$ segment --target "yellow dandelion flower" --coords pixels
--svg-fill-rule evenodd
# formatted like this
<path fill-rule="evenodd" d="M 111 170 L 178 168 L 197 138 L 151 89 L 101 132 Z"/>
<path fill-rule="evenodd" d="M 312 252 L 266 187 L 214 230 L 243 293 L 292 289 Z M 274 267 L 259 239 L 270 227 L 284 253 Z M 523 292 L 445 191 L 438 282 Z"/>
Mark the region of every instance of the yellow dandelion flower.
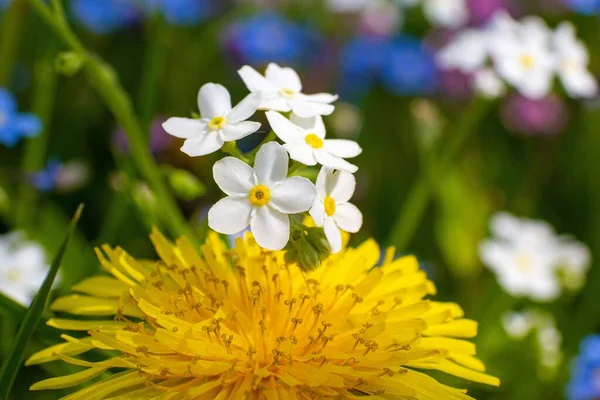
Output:
<path fill-rule="evenodd" d="M 87 331 L 88 336 L 79 338 L 64 334 L 65 342 L 35 354 L 26 363 L 32 365 L 59 359 L 86 369 L 71 375 L 48 379 L 32 386 L 32 390 L 67 388 L 84 383 L 114 368 L 122 370 L 67 396 L 68 400 L 133 399 L 347 399 L 367 396 L 374 399 L 470 399 L 466 392 L 442 384 L 420 371 L 437 370 L 469 380 L 499 386 L 498 379 L 483 373 L 484 365 L 475 356 L 475 345 L 463 339 L 476 335 L 477 323 L 464 319 L 459 305 L 423 300 L 436 291 L 413 257 L 393 258 L 393 249 L 388 250 L 382 267 L 375 267 L 380 253 L 375 241 L 368 241 L 355 249 L 347 249 L 325 261 L 322 267 L 305 275 L 295 265 L 286 265 L 283 251 L 263 251 L 249 234 L 237 240 L 235 248 L 229 251 L 216 234 L 211 234 L 199 254 L 185 237 L 173 244 L 155 230 L 151 237 L 161 261 L 138 261 L 119 248 L 104 247 L 97 251 L 101 264 L 112 276 L 97 276 L 85 280 L 73 288 L 77 294 L 57 299 L 51 307 L 55 311 L 96 318 L 92 320 L 50 319 L 47 325 L 67 331 Z M 103 361 L 89 362 L 75 357 L 94 348 L 114 356 Z"/>

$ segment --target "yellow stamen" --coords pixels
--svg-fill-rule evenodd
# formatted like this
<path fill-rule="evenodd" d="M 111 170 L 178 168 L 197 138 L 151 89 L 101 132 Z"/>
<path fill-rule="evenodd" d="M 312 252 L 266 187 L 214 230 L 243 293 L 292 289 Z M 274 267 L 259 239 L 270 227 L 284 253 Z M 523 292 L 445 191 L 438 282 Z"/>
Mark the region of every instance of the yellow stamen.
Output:
<path fill-rule="evenodd" d="M 224 128 L 227 124 L 227 118 L 218 116 L 213 118 L 212 118 L 208 125 L 209 129 L 212 130 L 220 130 Z"/>
<path fill-rule="evenodd" d="M 526 70 L 529 70 L 533 68 L 535 64 L 535 59 L 532 55 L 528 54 L 523 54 L 520 59 L 523 66 Z"/>
<path fill-rule="evenodd" d="M 294 97 L 296 93 L 294 90 L 288 88 L 284 88 L 279 91 L 279 92 L 281 95 L 287 98 L 292 98 Z"/>
<path fill-rule="evenodd" d="M 532 268 L 533 264 L 532 260 L 530 256 L 526 254 L 520 254 L 520 255 L 516 257 L 515 261 L 517 266 L 520 271 L 526 272 L 530 270 Z"/>
<path fill-rule="evenodd" d="M 332 216 L 335 214 L 336 210 L 336 206 L 335 201 L 332 197 L 328 196 L 327 196 L 324 201 L 324 205 L 325 211 L 328 216 Z"/>
<path fill-rule="evenodd" d="M 267 204 L 270 200 L 270 189 L 263 185 L 256 185 L 250 190 L 249 197 L 251 203 L 256 206 L 263 206 Z"/>
<path fill-rule="evenodd" d="M 305 140 L 306 143 L 310 146 L 315 149 L 319 149 L 323 147 L 323 140 L 313 133 L 309 133 L 311 134 L 306 135 Z"/>

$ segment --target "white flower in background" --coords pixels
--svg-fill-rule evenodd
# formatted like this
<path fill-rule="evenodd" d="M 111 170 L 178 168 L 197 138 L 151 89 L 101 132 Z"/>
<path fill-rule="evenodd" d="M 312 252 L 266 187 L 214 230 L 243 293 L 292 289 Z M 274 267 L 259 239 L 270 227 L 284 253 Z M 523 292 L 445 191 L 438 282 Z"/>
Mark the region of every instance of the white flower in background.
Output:
<path fill-rule="evenodd" d="M 20 303 L 26 306 L 30 304 L 35 294 L 41 286 L 48 272 L 48 266 L 45 253 L 42 247 L 38 244 L 33 242 L 25 241 L 21 233 L 14 233 L 6 235 L 0 236 L 0 292 Z"/>
<path fill-rule="evenodd" d="M 585 98 L 592 97 L 597 93 L 597 83 L 592 74 L 588 71 L 589 55 L 587 50 L 583 43 L 576 38 L 574 26 L 568 22 L 564 22 L 558 26 L 554 33 L 553 42 L 558 60 L 558 75 L 563 85 L 570 96 L 577 98 L 581 97 Z"/>
<path fill-rule="evenodd" d="M 508 312 L 504 314 L 502 321 L 502 325 L 507 334 L 512 338 L 516 340 L 520 340 L 526 337 L 534 328 L 534 320 L 530 312 Z"/>
<path fill-rule="evenodd" d="M 277 142 L 271 142 L 262 146 L 257 153 L 253 169 L 235 157 L 226 157 L 216 163 L 213 168 L 214 178 L 217 184 L 228 196 L 215 204 L 209 211 L 208 216 L 209 226 L 217 232 L 230 235 L 240 232 L 249 226 L 257 242 L 261 247 L 271 250 L 281 250 L 288 243 L 290 231 L 290 223 L 288 215 L 307 211 L 313 203 L 316 191 L 313 183 L 302 177 L 287 177 L 289 160 L 286 151 Z"/>
<path fill-rule="evenodd" d="M 485 68 L 475 72 L 473 77 L 474 81 L 474 86 L 477 92 L 484 97 L 490 99 L 494 99 L 500 97 L 506 93 L 506 87 L 504 83 L 498 76 L 494 70 L 490 68 Z"/>
<path fill-rule="evenodd" d="M 569 290 L 574 291 L 581 289 L 584 285 L 586 276 L 591 264 L 591 256 L 589 248 L 583 244 L 571 239 L 566 238 L 562 238 L 556 253 L 558 269 L 561 275 L 563 285 Z"/>
<path fill-rule="evenodd" d="M 475 29 L 467 29 L 455 35 L 457 36 L 436 54 L 436 61 L 439 66 L 445 69 L 456 69 L 464 73 L 472 73 L 480 69 L 485 65 L 488 55 L 488 38 L 485 32 Z"/>
<path fill-rule="evenodd" d="M 367 8 L 371 0 L 327 0 L 327 4 L 329 9 L 334 12 L 347 13 L 354 12 L 358 12 L 362 11 Z"/>
<path fill-rule="evenodd" d="M 288 112 L 292 111 L 301 117 L 308 118 L 320 115 L 329 115 L 334 111 L 335 107 L 331 104 L 338 99 L 338 95 L 333 95 L 326 93 L 322 93 L 309 95 L 302 93 L 302 84 L 297 72 L 288 67 L 283 68 L 274 63 L 270 63 L 267 68 L 264 76 L 251 67 L 247 66 L 242 67 L 238 72 L 243 81 L 251 92 L 260 94 L 261 100 L 260 109 Z"/>
<path fill-rule="evenodd" d="M 548 95 L 551 91 L 556 65 L 555 56 L 550 46 L 550 32 L 544 21 L 536 17 L 529 17 L 524 19 L 516 33 L 503 28 L 496 33 L 495 40 L 492 41 L 490 50 L 497 73 L 505 80 L 525 96 L 534 99 L 539 99 Z"/>
<path fill-rule="evenodd" d="M 470 17 L 467 4 L 467 0 L 423 0 L 423 7 L 424 13 L 428 20 L 434 25 L 453 28 L 461 26 L 467 23 Z"/>
<path fill-rule="evenodd" d="M 355 176 L 345 171 L 340 171 L 334 172 L 331 168 L 323 167 L 319 173 L 316 183 L 316 195 L 314 204 L 310 210 L 310 214 L 317 226 L 324 228 L 324 232 L 334 254 L 342 250 L 342 237 L 340 229 L 352 233 L 356 233 L 361 228 L 363 219 L 362 214 L 358 208 L 349 202 L 354 192 L 356 184 Z"/>
<path fill-rule="evenodd" d="M 496 275 L 500 284 L 506 292 L 516 297 L 525 296 L 537 301 L 553 301 L 560 295 L 562 290 L 559 273 L 563 268 L 565 277 L 569 277 L 568 270 L 572 271 L 570 277 L 573 287 L 575 279 L 581 286 L 589 260 L 583 253 L 586 248 L 580 243 L 557 236 L 551 226 L 545 222 L 526 219 L 517 218 L 507 213 L 499 213 L 492 217 L 490 225 L 494 238 L 484 240 L 480 246 L 480 255 L 482 260 Z M 576 249 L 575 244 L 583 247 Z"/>
<path fill-rule="evenodd" d="M 198 94 L 198 103 L 201 119 L 179 118 L 170 118 L 162 125 L 166 132 L 175 137 L 186 139 L 181 151 L 193 157 L 209 154 L 221 149 L 225 142 L 238 140 L 255 132 L 261 127 L 259 122 L 246 121 L 259 109 L 260 97 L 253 94 L 249 95 L 236 106 L 232 108 L 230 95 L 226 88 L 219 84 L 209 83 L 202 86 Z"/>
<path fill-rule="evenodd" d="M 343 159 L 357 156 L 363 151 L 355 141 L 340 139 L 325 139 L 326 131 L 322 117 L 302 118 L 293 113 L 289 120 L 279 113 L 274 111 L 268 111 L 266 115 L 273 130 L 281 140 L 285 143 L 283 147 L 287 150 L 291 158 L 306 165 L 312 166 L 318 163 L 324 166 L 354 173 L 359 168 Z"/>

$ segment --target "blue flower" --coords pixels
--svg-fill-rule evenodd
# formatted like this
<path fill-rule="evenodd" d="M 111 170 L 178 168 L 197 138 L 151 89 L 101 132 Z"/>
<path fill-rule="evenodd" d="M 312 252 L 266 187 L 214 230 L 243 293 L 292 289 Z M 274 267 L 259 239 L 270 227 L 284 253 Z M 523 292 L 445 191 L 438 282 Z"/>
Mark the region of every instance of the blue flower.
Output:
<path fill-rule="evenodd" d="M 29 179 L 30 183 L 40 192 L 47 192 L 55 188 L 56 184 L 58 181 L 61 171 L 63 167 L 62 163 L 58 160 L 53 158 L 49 160 L 45 167 L 41 170 L 37 172 L 30 174 Z"/>
<path fill-rule="evenodd" d="M 0 11 L 5 9 L 9 7 L 12 2 L 12 0 L 0 0 Z"/>
<path fill-rule="evenodd" d="M 593 14 L 600 13 L 600 0 L 567 0 L 567 5 L 572 9 L 580 13 L 585 14 Z"/>
<path fill-rule="evenodd" d="M 232 26 L 227 39 L 227 45 L 237 62 L 257 66 L 261 66 L 271 62 L 293 66 L 304 63 L 314 55 L 319 44 L 319 34 L 305 27 L 293 23 L 276 13 L 266 12 L 255 16 Z"/>
<path fill-rule="evenodd" d="M 32 137 L 38 135 L 42 129 L 42 124 L 40 120 L 36 115 L 27 113 L 18 113 L 16 102 L 12 94 L 6 89 L 0 88 L 0 142 L 6 146 L 13 147 L 17 144 L 22 137 Z"/>
<path fill-rule="evenodd" d="M 145 4 L 148 11 L 153 11 L 158 10 L 162 12 L 167 22 L 173 25 L 186 25 L 190 26 L 198 23 L 210 16 L 212 8 L 209 0 L 146 0 Z"/>
<path fill-rule="evenodd" d="M 141 11 L 134 0 L 73 0 L 71 4 L 73 14 L 80 23 L 89 30 L 98 34 L 106 34 L 132 24 L 139 20 Z"/>
<path fill-rule="evenodd" d="M 426 48 L 422 42 L 415 38 L 407 36 L 402 36 L 394 39 L 389 46 L 382 67 L 382 82 L 385 88 L 395 94 L 402 95 L 419 95 L 431 93 L 437 88 L 437 71 L 434 60 L 433 54 Z"/>
<path fill-rule="evenodd" d="M 580 353 L 574 363 L 571 373 L 571 379 L 566 390 L 566 395 L 569 400 L 591 400 L 600 398 L 600 335 L 590 335 L 584 339 L 580 345 Z"/>
<path fill-rule="evenodd" d="M 389 39 L 377 36 L 360 36 L 350 41 L 342 48 L 340 56 L 340 92 L 342 97 L 348 100 L 360 100 L 377 82 L 380 78 L 384 61 L 389 49 Z"/>

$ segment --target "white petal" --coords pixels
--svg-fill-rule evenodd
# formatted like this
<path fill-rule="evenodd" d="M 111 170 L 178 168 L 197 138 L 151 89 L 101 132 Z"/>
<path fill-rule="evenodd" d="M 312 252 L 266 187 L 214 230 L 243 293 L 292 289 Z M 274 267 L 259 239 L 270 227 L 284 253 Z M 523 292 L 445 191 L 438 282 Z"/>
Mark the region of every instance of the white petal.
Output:
<path fill-rule="evenodd" d="M 320 227 L 323 226 L 326 216 L 326 214 L 323 201 L 317 196 L 309 212 L 310 215 L 314 221 L 316 226 Z"/>
<path fill-rule="evenodd" d="M 294 98 L 289 101 L 290 106 L 294 113 L 301 117 L 308 118 L 313 117 L 319 115 L 328 115 L 332 114 L 335 109 L 333 105 L 321 103 L 314 102 L 310 102 L 304 99 Z"/>
<path fill-rule="evenodd" d="M 170 118 L 162 124 L 163 129 L 169 134 L 176 137 L 186 139 L 207 132 L 207 124 L 203 121 L 199 119 L 194 119 L 173 117 Z"/>
<path fill-rule="evenodd" d="M 261 100 L 260 109 L 263 110 L 270 110 L 284 112 L 290 112 L 291 108 L 289 104 L 287 99 L 283 97 L 276 93 L 272 93 L 274 94 L 266 96 Z"/>
<path fill-rule="evenodd" d="M 301 94 L 301 97 L 306 100 L 310 102 L 328 104 L 335 102 L 339 97 L 338 95 L 334 95 L 327 93 L 319 93 L 317 94 Z"/>
<path fill-rule="evenodd" d="M 198 94 L 198 105 L 202 117 L 205 118 L 211 119 L 218 116 L 227 116 L 231 110 L 231 99 L 228 91 L 223 85 L 212 83 L 208 83 L 202 86 Z"/>
<path fill-rule="evenodd" d="M 244 121 L 251 117 L 258 109 L 260 105 L 261 99 L 260 94 L 252 93 L 247 96 L 237 105 L 231 110 L 227 116 L 228 123 L 237 123 L 241 121 Z"/>
<path fill-rule="evenodd" d="M 213 169 L 213 176 L 215 181 L 221 190 L 228 195 L 247 196 L 252 187 L 257 185 L 258 181 L 253 169 L 249 165 L 234 157 L 225 157 L 214 164 Z"/>
<path fill-rule="evenodd" d="M 249 66 L 244 66 L 237 71 L 239 75 L 249 90 L 252 92 L 275 91 L 275 88 L 268 82 L 266 78 L 253 68 Z"/>
<path fill-rule="evenodd" d="M 251 230 L 257 243 L 262 247 L 269 250 L 279 250 L 283 249 L 289 240 L 290 227 L 289 216 L 267 206 L 257 207 L 255 213 L 250 222 Z"/>
<path fill-rule="evenodd" d="M 230 235 L 235 234 L 245 229 L 250 223 L 250 219 L 252 211 L 252 206 L 247 198 L 226 197 L 212 206 L 208 213 L 208 222 L 210 228 L 217 232 Z"/>
<path fill-rule="evenodd" d="M 532 279 L 529 286 L 530 296 L 532 299 L 541 302 L 547 302 L 552 301 L 558 298 L 561 292 L 561 288 L 556 278 L 552 276 L 542 277 L 538 276 L 536 279 Z"/>
<path fill-rule="evenodd" d="M 222 130 L 222 138 L 226 141 L 233 141 L 238 140 L 247 136 L 255 132 L 260 128 L 261 124 L 257 122 L 248 121 L 244 121 L 234 124 L 227 124 Z"/>
<path fill-rule="evenodd" d="M 552 84 L 552 74 L 540 71 L 535 74 L 533 74 L 524 79 L 516 88 L 525 96 L 534 100 L 543 98 L 548 95 L 551 90 Z"/>
<path fill-rule="evenodd" d="M 277 89 L 281 89 L 285 88 L 293 90 L 295 92 L 301 92 L 302 88 L 301 81 L 296 71 L 291 68 L 287 67 L 283 68 L 274 63 L 270 63 L 267 67 L 265 74 L 268 81 L 276 86 Z"/>
<path fill-rule="evenodd" d="M 192 157 L 201 156 L 212 153 L 218 150 L 223 146 L 224 142 L 220 135 L 216 132 L 209 132 L 201 137 L 197 137 L 191 138 L 186 140 L 180 150 Z"/>
<path fill-rule="evenodd" d="M 335 200 L 336 204 L 343 204 L 349 201 L 354 193 L 356 184 L 355 176 L 345 171 L 338 171 L 331 175 L 329 180 L 327 183 L 327 193 Z"/>
<path fill-rule="evenodd" d="M 358 156 L 362 151 L 361 147 L 355 142 L 350 140 L 340 139 L 328 139 L 323 142 L 323 149 L 327 152 L 335 156 L 343 158 L 350 158 Z"/>
<path fill-rule="evenodd" d="M 321 165 L 331 168 L 350 172 L 355 173 L 358 169 L 358 167 L 340 158 L 330 154 L 324 151 L 318 151 L 314 154 L 317 160 Z"/>
<path fill-rule="evenodd" d="M 290 158 L 303 164 L 309 166 L 313 166 L 317 164 L 316 159 L 314 155 L 314 150 L 309 145 L 300 143 L 289 143 L 282 146 L 289 152 Z"/>
<path fill-rule="evenodd" d="M 324 225 L 324 232 L 328 242 L 331 248 L 332 253 L 335 254 L 340 252 L 342 248 L 342 236 L 340 230 L 333 219 L 334 218 L 326 218 Z"/>
<path fill-rule="evenodd" d="M 254 166 L 254 170 L 258 178 L 259 183 L 269 186 L 282 182 L 287 177 L 289 158 L 287 153 L 283 147 L 276 142 L 269 142 L 261 147 L 257 153 Z"/>
<path fill-rule="evenodd" d="M 322 167 L 317 177 L 316 182 L 317 198 L 321 200 L 321 201 L 331 192 L 333 180 L 333 169 L 325 167 Z"/>
<path fill-rule="evenodd" d="M 306 118 L 301 117 L 294 113 L 291 113 L 290 119 L 293 123 L 297 125 L 307 132 L 314 133 L 320 138 L 324 138 L 326 135 L 326 129 L 324 124 L 323 119 L 320 115 L 314 117 Z"/>
<path fill-rule="evenodd" d="M 288 143 L 296 143 L 303 142 L 305 135 L 301 127 L 295 124 L 279 113 L 274 111 L 269 111 L 265 113 L 271 127 L 276 134 L 283 142 Z"/>
<path fill-rule="evenodd" d="M 570 96 L 576 98 L 588 98 L 592 97 L 597 93 L 598 85 L 592 74 L 584 68 L 581 68 L 575 71 L 567 71 L 561 74 L 561 80 Z"/>
<path fill-rule="evenodd" d="M 334 215 L 335 221 L 339 227 L 345 231 L 352 233 L 355 233 L 359 231 L 362 225 L 363 219 L 362 213 L 360 211 L 356 206 L 350 203 L 347 203 L 336 206 L 336 211 Z"/>
<path fill-rule="evenodd" d="M 306 178 L 296 176 L 287 179 L 280 184 L 271 189 L 271 197 L 269 205 L 281 212 L 288 214 L 300 213 L 309 210 L 315 200 L 316 190 L 314 184 Z"/>

